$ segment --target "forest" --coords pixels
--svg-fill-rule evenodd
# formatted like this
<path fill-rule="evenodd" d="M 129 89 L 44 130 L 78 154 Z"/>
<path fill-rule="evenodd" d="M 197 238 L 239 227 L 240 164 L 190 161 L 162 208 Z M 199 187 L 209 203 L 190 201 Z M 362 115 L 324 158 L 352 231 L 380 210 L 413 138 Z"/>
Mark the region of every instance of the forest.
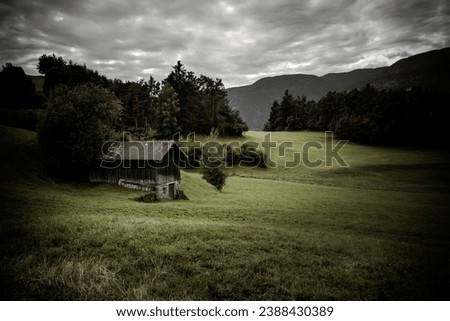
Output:
<path fill-rule="evenodd" d="M 446 137 L 446 128 L 450 113 L 448 107 L 450 103 L 450 95 L 438 90 L 419 87 L 414 87 L 406 89 L 381 90 L 369 84 L 363 88 L 344 92 L 329 92 L 317 102 L 313 100 L 307 100 L 305 96 L 301 97 L 295 97 L 286 89 L 280 103 L 274 100 L 268 121 L 265 125 L 264 130 L 271 131 L 291 131 L 308 130 L 333 131 L 339 138 L 361 143 L 406 146 L 436 147 L 441 148 L 447 146 Z"/>
<path fill-rule="evenodd" d="M 34 130 L 36 125 L 37 115 L 36 111 L 46 107 L 55 96 L 65 90 L 72 89 L 88 83 L 107 90 L 112 93 L 122 106 L 120 117 L 114 124 L 116 131 L 121 132 L 126 131 L 135 139 L 169 138 L 179 132 L 183 134 L 194 132 L 201 134 L 208 134 L 213 129 L 217 130 L 224 136 L 238 136 L 247 130 L 247 126 L 240 116 L 238 110 L 233 110 L 229 107 L 225 88 L 221 79 L 213 79 L 204 75 L 197 76 L 179 61 L 174 65 L 173 69 L 161 83 L 156 81 L 152 76 L 148 81 L 141 79 L 137 81 L 124 81 L 117 79 L 110 79 L 89 68 L 85 65 L 81 65 L 71 60 L 67 61 L 62 57 L 44 54 L 40 56 L 37 68 L 40 74 L 44 75 L 43 94 L 37 93 L 31 80 L 24 72 L 22 68 L 8 63 L 2 67 L 0 74 L 0 110 L 3 124 Z"/>

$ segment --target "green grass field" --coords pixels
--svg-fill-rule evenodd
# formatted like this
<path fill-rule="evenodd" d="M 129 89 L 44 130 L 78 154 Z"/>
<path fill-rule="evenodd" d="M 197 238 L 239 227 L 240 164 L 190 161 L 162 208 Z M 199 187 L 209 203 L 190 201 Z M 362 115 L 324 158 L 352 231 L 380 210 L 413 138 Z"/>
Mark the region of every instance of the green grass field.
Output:
<path fill-rule="evenodd" d="M 351 167 L 345 168 L 323 166 L 313 169 L 301 166 L 291 169 L 260 169 L 238 168 L 228 169 L 229 178 L 223 192 L 218 192 L 204 181 L 197 171 L 182 171 L 182 186 L 189 201 L 171 201 L 146 204 L 134 200 L 144 193 L 109 185 L 56 182 L 46 177 L 34 133 L 0 126 L 1 157 L 0 280 L 1 298 L 12 300 L 239 300 L 449 300 L 450 240 L 450 162 L 449 153 L 440 151 L 378 147 L 349 144 L 340 153 Z M 296 149 L 309 140 L 325 141 L 323 133 L 274 133 L 272 139 L 278 142 L 292 140 Z M 260 140 L 264 133 L 250 132 L 240 140 Z M 286 159 L 274 153 L 272 160 L 279 165 Z M 323 156 L 318 152 L 313 157 Z"/>

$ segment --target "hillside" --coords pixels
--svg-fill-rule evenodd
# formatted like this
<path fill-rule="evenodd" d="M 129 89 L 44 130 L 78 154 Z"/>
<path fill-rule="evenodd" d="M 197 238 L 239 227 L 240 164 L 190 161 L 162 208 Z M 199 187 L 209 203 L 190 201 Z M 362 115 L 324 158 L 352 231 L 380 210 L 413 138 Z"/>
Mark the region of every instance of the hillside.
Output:
<path fill-rule="evenodd" d="M 311 169 L 306 167 L 265 169 L 233 168 L 222 192 L 218 192 L 203 180 L 197 171 L 182 171 L 182 185 L 190 200 L 149 203 L 135 202 L 142 192 L 106 184 L 90 184 L 51 180 L 44 174 L 35 133 L 0 125 L 0 145 L 6 156 L 0 159 L 0 176 L 3 182 L 0 186 L 0 250 L 2 254 L 0 266 L 0 300 L 305 300 L 448 300 L 450 285 L 447 277 L 449 268 L 448 153 L 377 147 L 349 144 L 343 155 L 351 168 L 325 167 Z M 305 132 L 276 132 L 272 138 L 278 142 L 292 140 L 298 151 L 303 142 L 314 140 L 325 143 L 321 133 Z M 275 152 L 272 158 L 281 166 L 294 152 L 290 150 L 282 157 Z M 264 132 L 249 132 L 241 139 L 261 141 Z"/>
<path fill-rule="evenodd" d="M 344 73 L 332 73 L 321 76 L 299 74 L 278 76 L 260 79 L 251 85 L 231 88 L 227 89 L 230 106 L 239 110 L 250 129 L 261 129 L 268 118 L 273 101 L 281 99 L 283 92 L 287 89 L 296 96 L 305 96 L 309 99 L 318 100 L 330 91 L 344 91 L 362 87 L 369 83 L 379 88 L 387 89 L 400 87 L 405 88 L 416 86 L 438 88 L 445 91 L 450 91 L 450 48 L 440 49 L 413 56 L 400 60 L 389 67 L 383 67 L 371 69 L 359 69 Z"/>

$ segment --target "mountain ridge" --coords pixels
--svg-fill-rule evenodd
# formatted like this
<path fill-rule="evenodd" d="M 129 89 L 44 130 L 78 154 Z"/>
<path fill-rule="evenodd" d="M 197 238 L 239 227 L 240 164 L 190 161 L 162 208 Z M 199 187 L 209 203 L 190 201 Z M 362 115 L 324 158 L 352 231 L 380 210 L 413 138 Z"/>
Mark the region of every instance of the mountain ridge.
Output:
<path fill-rule="evenodd" d="M 305 96 L 309 99 L 318 100 L 331 91 L 345 91 L 363 87 L 369 84 L 381 89 L 407 88 L 417 86 L 435 88 L 445 91 L 450 91 L 450 48 L 443 48 L 422 53 L 401 59 L 390 66 L 383 67 L 358 69 L 340 73 L 330 73 L 320 76 L 305 74 L 290 74 L 262 78 L 251 84 L 227 89 L 230 106 L 238 110 L 250 129 L 262 129 L 269 116 L 271 106 L 274 100 L 280 100 L 286 88 L 295 96 Z"/>

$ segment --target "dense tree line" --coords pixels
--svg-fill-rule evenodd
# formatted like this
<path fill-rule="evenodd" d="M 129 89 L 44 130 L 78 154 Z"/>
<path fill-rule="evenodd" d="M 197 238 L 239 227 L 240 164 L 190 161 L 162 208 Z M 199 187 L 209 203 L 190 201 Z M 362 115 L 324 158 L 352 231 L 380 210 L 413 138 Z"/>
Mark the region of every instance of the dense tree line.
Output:
<path fill-rule="evenodd" d="M 286 89 L 280 104 L 278 101 L 274 101 L 271 110 L 268 122 L 265 126 L 265 130 L 278 131 L 295 131 L 307 129 L 313 127 L 313 121 L 316 111 L 316 105 L 314 101 L 307 101 L 305 96 L 296 98 Z"/>
<path fill-rule="evenodd" d="M 447 146 L 445 131 L 450 112 L 447 106 L 450 105 L 450 96 L 437 90 L 420 88 L 388 90 L 379 90 L 368 84 L 365 88 L 344 92 L 330 92 L 317 102 L 313 101 L 307 101 L 305 97 L 294 97 L 286 90 L 280 104 L 276 100 L 272 106 L 269 119 L 264 129 L 273 131 L 294 130 L 315 130 L 334 131 L 336 135 L 343 139 L 372 144 L 384 144 L 428 146 Z"/>
<path fill-rule="evenodd" d="M 237 110 L 232 110 L 229 106 L 226 91 L 221 79 L 213 79 L 203 75 L 196 77 L 193 72 L 189 71 L 178 61 L 171 72 L 163 82 L 164 85 L 170 84 L 178 96 L 179 102 L 179 110 L 178 125 L 183 133 L 193 132 L 206 134 L 210 133 L 212 129 L 217 129 L 223 135 L 235 136 L 240 135 L 249 128 L 241 118 Z"/>
<path fill-rule="evenodd" d="M 88 82 L 102 87 L 111 90 L 123 104 L 122 130 L 131 133 L 134 139 L 145 138 L 167 138 L 179 132 L 186 133 L 194 132 L 208 134 L 212 128 L 217 128 L 224 135 L 239 135 L 248 128 L 237 112 L 229 107 L 224 85 L 220 79 L 212 79 L 203 75 L 197 77 L 193 72 L 189 71 L 178 61 L 167 77 L 160 83 L 156 82 L 151 76 L 148 82 L 143 79 L 136 82 L 129 81 L 125 82 L 117 79 L 111 80 L 88 68 L 71 61 L 67 62 L 61 57 L 53 55 L 41 55 L 37 68 L 41 74 L 45 75 L 44 91 L 49 98 L 57 87 L 62 85 L 71 88 Z"/>
<path fill-rule="evenodd" d="M 136 81 L 124 81 L 117 79 L 112 80 L 87 67 L 55 55 L 44 55 L 38 58 L 37 71 L 46 77 L 43 86 L 44 97 L 37 95 L 32 81 L 24 72 L 22 68 L 9 63 L 2 67 L 0 74 L 0 108 L 4 119 L 12 112 L 17 115 L 17 110 L 27 110 L 41 108 L 43 103 L 51 99 L 58 87 L 74 88 L 89 83 L 106 89 L 114 93 L 124 106 L 120 124 L 120 130 L 128 132 L 133 139 L 167 138 L 179 132 L 186 134 L 193 132 L 204 134 L 209 134 L 212 129 L 218 129 L 222 135 L 237 136 L 248 129 L 237 110 L 232 110 L 229 106 L 226 91 L 221 79 L 213 79 L 204 75 L 196 76 L 193 72 L 188 70 L 178 61 L 166 78 L 160 83 L 155 81 L 151 76 L 147 82 L 143 79 Z M 31 126 L 19 126 L 34 130 L 36 119 L 36 112 L 34 112 Z"/>

